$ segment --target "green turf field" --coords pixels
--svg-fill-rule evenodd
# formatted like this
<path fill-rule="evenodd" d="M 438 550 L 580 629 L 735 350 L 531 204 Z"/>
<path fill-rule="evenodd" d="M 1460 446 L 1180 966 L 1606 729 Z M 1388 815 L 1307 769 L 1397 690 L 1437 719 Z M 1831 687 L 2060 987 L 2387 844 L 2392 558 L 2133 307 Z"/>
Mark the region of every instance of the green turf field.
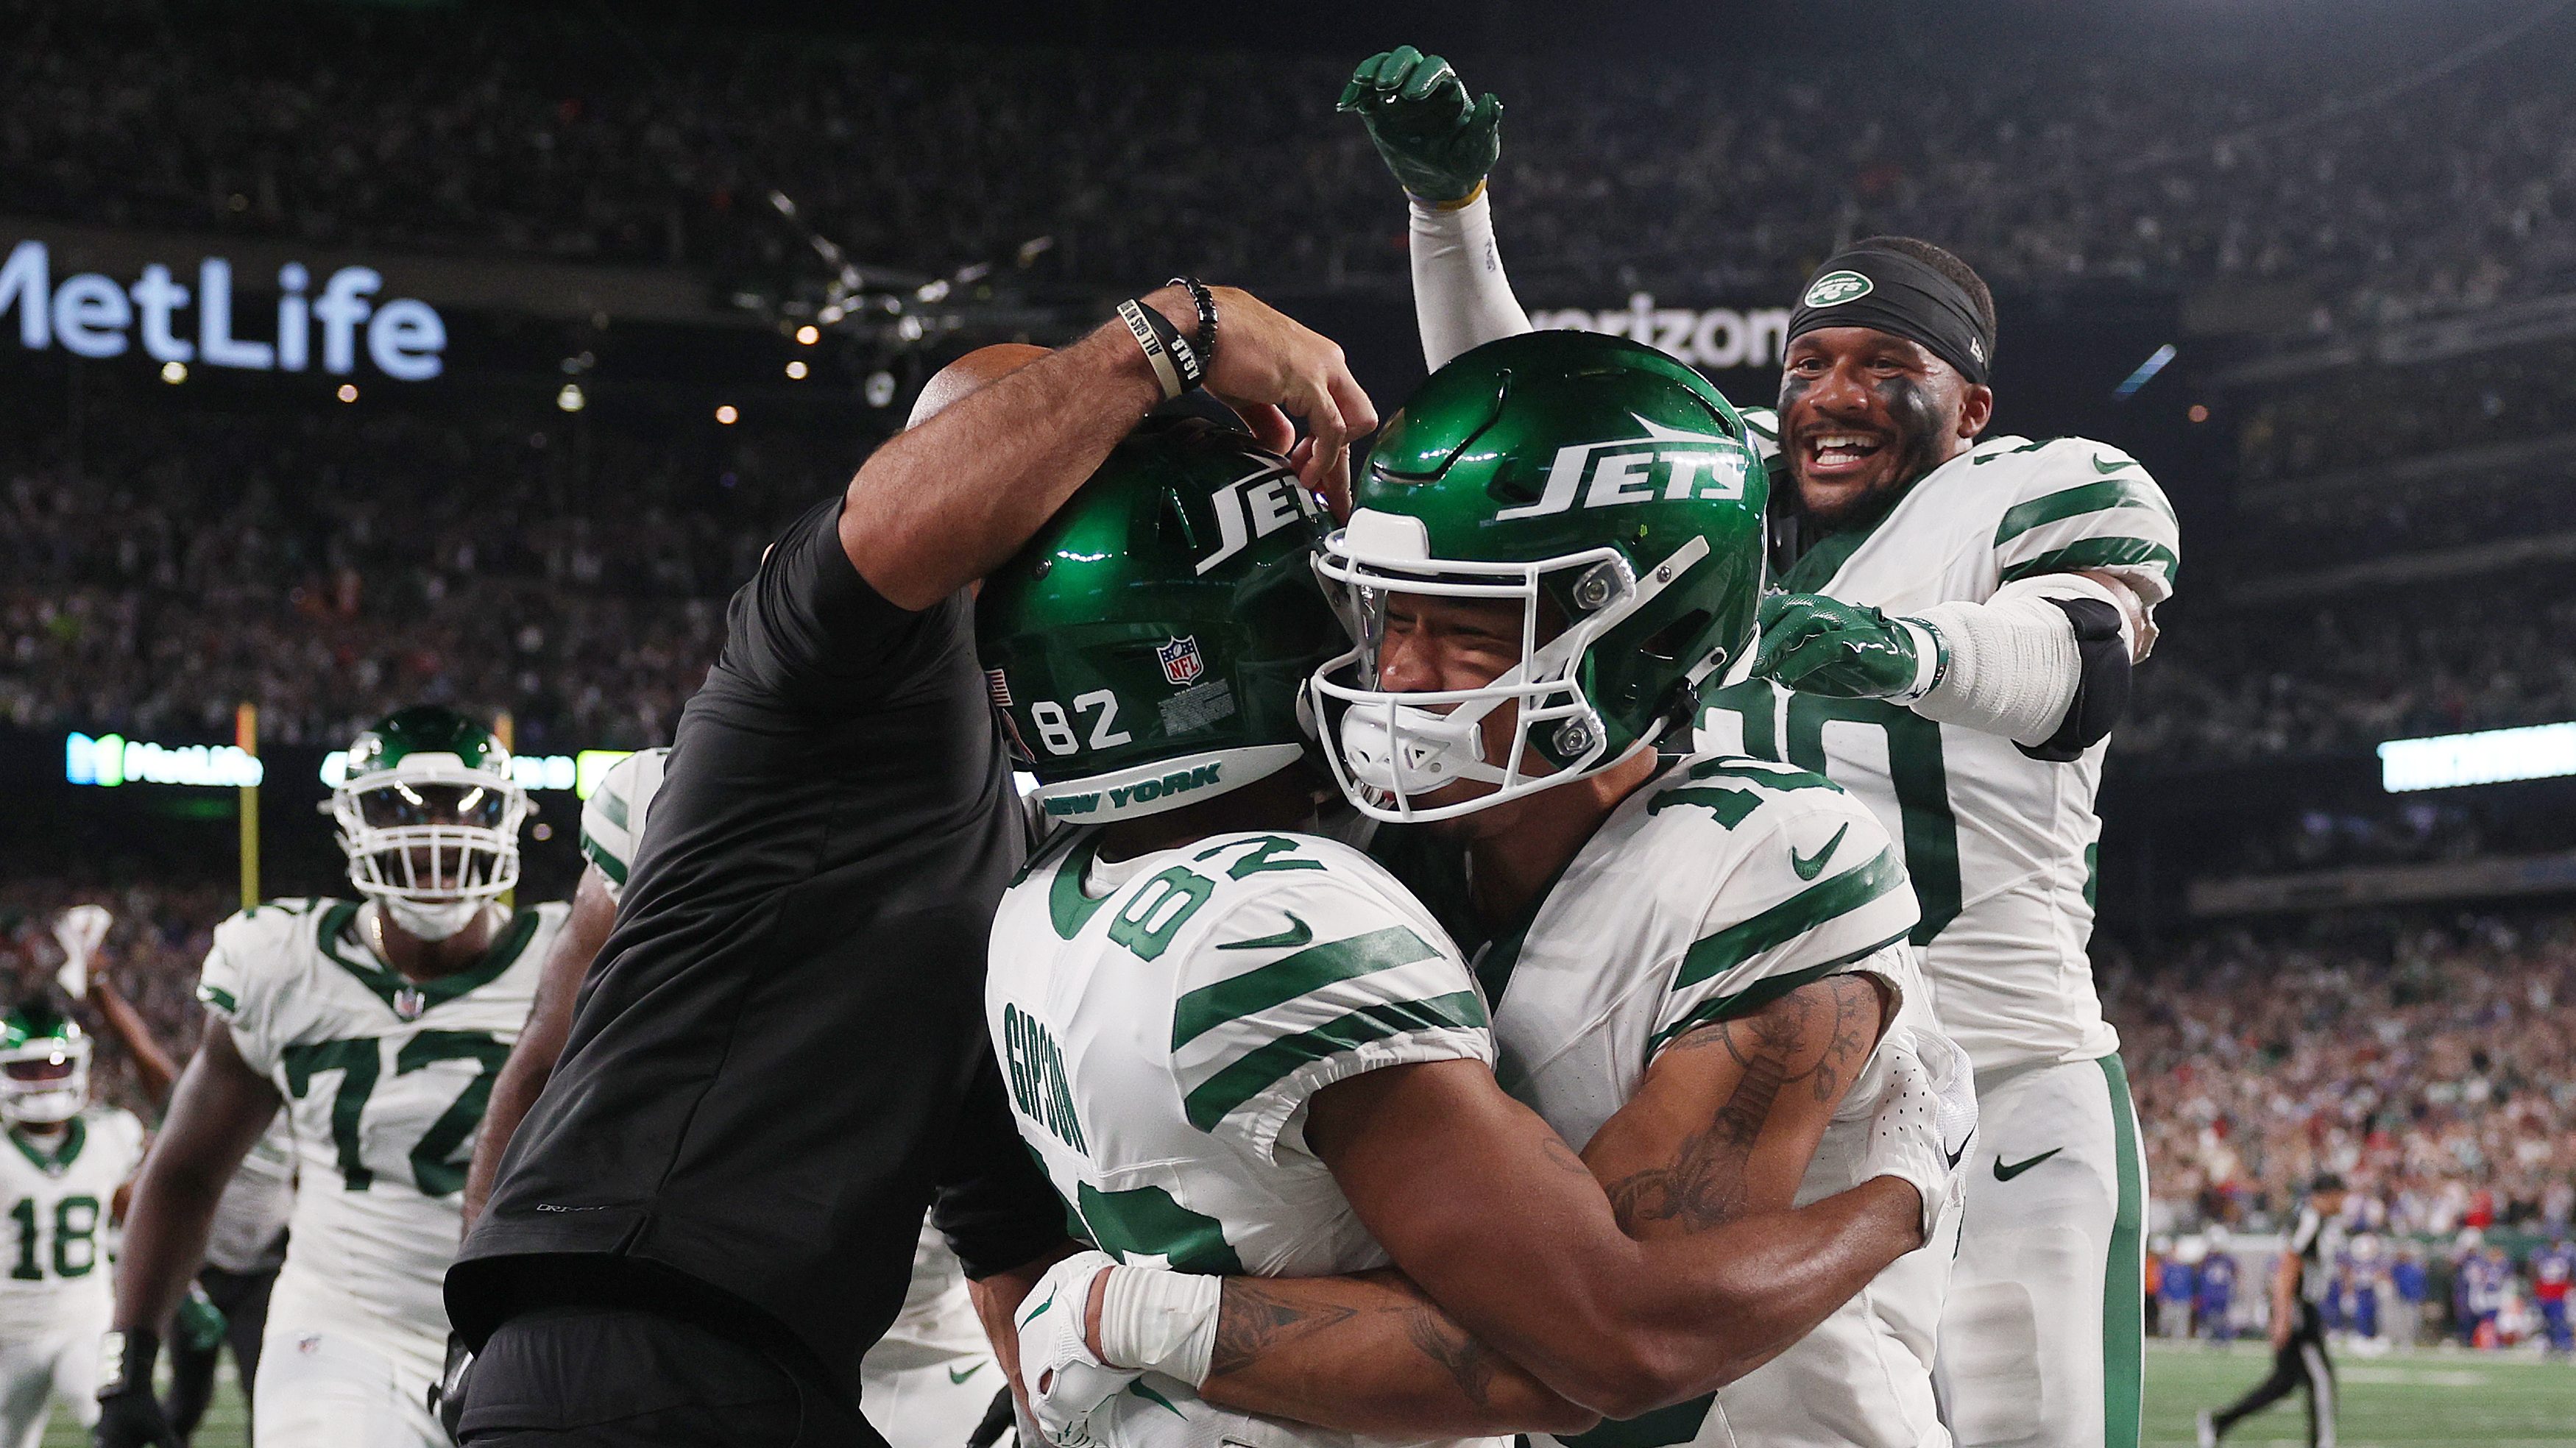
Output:
<path fill-rule="evenodd" d="M 2341 1353 L 2335 1359 L 2343 1396 L 2338 1443 L 2344 1448 L 2442 1445 L 2446 1448 L 2556 1448 L 2576 1444 L 2576 1364 L 2509 1355 L 2430 1352 L 2365 1358 Z M 2149 1344 L 2144 1443 L 2155 1448 L 2194 1444 L 2194 1412 L 2229 1402 L 2269 1373 L 2270 1351 L 2259 1342 L 2226 1350 Z M 2294 1396 L 2240 1425 L 2226 1441 L 2232 1448 L 2306 1444 L 2304 1397 Z"/>
<path fill-rule="evenodd" d="M 2463 1353 L 2416 1353 L 2364 1359 L 2343 1354 L 2337 1364 L 2344 1390 L 2340 1445 L 2347 1448 L 2576 1448 L 2576 1364 Z M 2268 1372 L 2269 1354 L 2260 1344 L 2240 1344 L 2227 1351 L 2153 1343 L 2149 1346 L 2145 1445 L 2155 1448 L 2194 1444 L 2194 1411 L 2230 1400 Z M 2305 1444 L 2303 1400 L 2294 1398 L 2243 1424 L 2227 1442 L 2234 1448 Z M 239 1394 L 227 1384 L 195 1439 L 195 1448 L 246 1448 Z M 60 1412 L 44 1438 L 44 1448 L 79 1448 L 87 1441 Z"/>

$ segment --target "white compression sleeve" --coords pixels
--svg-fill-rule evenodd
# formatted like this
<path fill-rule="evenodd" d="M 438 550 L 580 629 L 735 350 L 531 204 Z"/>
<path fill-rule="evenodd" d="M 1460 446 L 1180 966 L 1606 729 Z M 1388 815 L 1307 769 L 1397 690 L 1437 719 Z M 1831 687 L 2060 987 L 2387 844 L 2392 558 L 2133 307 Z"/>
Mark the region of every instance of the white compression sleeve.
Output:
<path fill-rule="evenodd" d="M 1937 634 L 1945 656 L 1938 677 L 1920 697 L 1905 700 L 1920 716 L 2002 735 L 2033 747 L 2051 738 L 2078 694 L 2084 666 L 2070 617 L 2048 598 L 2092 599 L 2111 605 L 2120 617 L 2123 645 L 2134 652 L 2138 641 L 2128 603 L 2095 578 L 2073 573 L 2050 573 L 2004 585 L 1984 604 L 1954 602 L 1935 605 L 1899 622 Z"/>
<path fill-rule="evenodd" d="M 1103 1297 L 1100 1331 L 1100 1356 L 1106 1363 L 1160 1373 L 1196 1387 L 1204 1383 L 1210 1369 L 1222 1298 L 1222 1278 L 1149 1268 L 1120 1266 L 1109 1270 Z"/>
<path fill-rule="evenodd" d="M 2036 595 L 1999 595 L 1985 603 L 1951 602 L 1928 607 L 1910 618 L 1939 636 L 1944 660 L 1936 682 L 1911 707 L 1922 717 L 2005 736 L 2023 745 L 2038 745 L 2054 735 L 2077 692 L 2082 666 L 2073 624 L 2064 611 Z"/>
<path fill-rule="evenodd" d="M 1511 290 L 1494 241 L 1488 194 L 1482 187 L 1469 202 L 1450 210 L 1410 197 L 1409 251 L 1418 323 L 1427 365 L 1435 370 L 1458 355 L 1480 344 L 1531 330 L 1529 320 Z"/>

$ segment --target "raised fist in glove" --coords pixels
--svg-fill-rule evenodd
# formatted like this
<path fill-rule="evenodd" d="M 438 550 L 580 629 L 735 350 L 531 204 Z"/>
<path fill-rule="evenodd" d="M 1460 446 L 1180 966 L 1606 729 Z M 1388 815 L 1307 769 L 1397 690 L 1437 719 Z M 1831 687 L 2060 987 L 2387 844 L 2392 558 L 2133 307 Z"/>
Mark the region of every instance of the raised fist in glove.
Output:
<path fill-rule="evenodd" d="M 1873 1115 L 1862 1165 L 1863 1180 L 1888 1175 L 1915 1185 L 1921 1197 L 1923 1242 L 1935 1241 L 1942 1218 L 1956 1212 L 1966 1181 L 1960 1170 L 1978 1119 L 1970 1063 L 1962 1050 L 1945 1035 L 1902 1027 L 1891 1031 L 1878 1049 L 1887 1056 L 1889 1071 Z"/>
<path fill-rule="evenodd" d="M 1440 56 L 1427 56 L 1408 45 L 1370 57 L 1356 69 L 1338 100 L 1336 110 L 1358 114 L 1387 165 L 1409 194 L 1431 204 L 1452 205 L 1472 199 L 1498 159 L 1501 104 L 1491 93 L 1472 100 L 1453 67 Z"/>
<path fill-rule="evenodd" d="M 1032 1414 L 1045 1437 L 1058 1448 L 1084 1448 L 1093 1441 L 1090 1428 L 1092 1415 L 1141 1375 L 1139 1371 L 1109 1367 L 1086 1341 L 1086 1321 L 1095 1278 L 1117 1265 L 1106 1253 L 1086 1250 L 1058 1262 L 1030 1288 L 1016 1313 L 1021 1373 Z"/>
<path fill-rule="evenodd" d="M 1841 698 L 1916 698 L 1925 692 L 1927 667 L 1938 648 L 1937 638 L 1921 625 L 1888 617 L 1876 608 L 1856 606 L 1814 594 L 1771 594 L 1762 599 L 1759 613 L 1760 645 L 1751 671 L 1794 691 Z"/>

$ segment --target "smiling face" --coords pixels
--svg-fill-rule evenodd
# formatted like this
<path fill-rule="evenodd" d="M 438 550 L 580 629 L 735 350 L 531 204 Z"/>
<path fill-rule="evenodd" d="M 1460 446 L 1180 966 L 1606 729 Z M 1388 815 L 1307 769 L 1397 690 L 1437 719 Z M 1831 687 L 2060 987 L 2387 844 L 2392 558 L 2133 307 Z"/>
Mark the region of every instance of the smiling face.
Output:
<path fill-rule="evenodd" d="M 1867 327 L 1830 327 L 1806 332 L 1788 344 L 1779 403 L 1780 441 L 1804 513 L 1821 522 L 1835 525 L 1864 512 L 1969 447 L 1991 418 L 1993 394 L 1913 340 Z"/>

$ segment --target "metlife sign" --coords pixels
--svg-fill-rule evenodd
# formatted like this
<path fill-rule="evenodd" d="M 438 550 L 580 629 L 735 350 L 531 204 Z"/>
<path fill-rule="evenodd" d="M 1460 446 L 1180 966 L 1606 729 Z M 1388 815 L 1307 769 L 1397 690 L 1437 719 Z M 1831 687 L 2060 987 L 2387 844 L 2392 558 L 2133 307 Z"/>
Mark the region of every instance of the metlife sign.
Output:
<path fill-rule="evenodd" d="M 1683 308 L 1659 306 L 1652 293 L 1632 293 L 1625 308 L 1601 310 L 1576 309 L 1530 311 L 1530 322 L 1538 329 L 1571 328 L 1627 337 L 1665 351 L 1700 369 L 1713 370 L 1777 367 L 1784 352 L 1790 309 Z"/>
<path fill-rule="evenodd" d="M 361 347 L 375 370 L 396 381 L 417 382 L 439 377 L 448 340 L 444 320 L 428 303 L 408 298 L 379 299 L 384 277 L 367 266 L 343 266 L 316 283 L 307 267 L 291 260 L 276 271 L 274 320 L 237 315 L 233 266 L 222 257 L 204 257 L 195 264 L 191 287 L 167 263 L 146 263 L 132 282 L 91 271 L 53 279 L 52 255 L 44 241 L 19 240 L 0 267 L 0 328 L 14 314 L 18 341 L 30 351 L 58 346 L 78 357 L 100 359 L 120 357 L 138 347 L 154 361 L 249 371 L 356 373 Z"/>

